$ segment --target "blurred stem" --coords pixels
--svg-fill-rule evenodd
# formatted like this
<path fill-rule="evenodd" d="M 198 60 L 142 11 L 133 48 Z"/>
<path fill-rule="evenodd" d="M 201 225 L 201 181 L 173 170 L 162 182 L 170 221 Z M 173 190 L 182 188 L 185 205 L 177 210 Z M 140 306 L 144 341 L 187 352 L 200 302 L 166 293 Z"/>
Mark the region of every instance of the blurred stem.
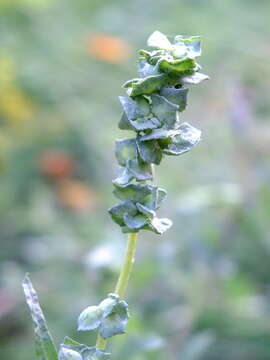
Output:
<path fill-rule="evenodd" d="M 128 242 L 125 254 L 124 262 L 120 273 L 119 276 L 114 293 L 117 294 L 122 298 L 125 296 L 126 291 L 131 272 L 132 270 L 133 264 L 135 260 L 135 256 L 138 234 L 136 233 L 129 233 L 128 236 Z M 99 334 L 98 336 L 96 346 L 96 348 L 100 350 L 104 350 L 106 346 L 107 342 L 107 340 L 102 338 Z"/>

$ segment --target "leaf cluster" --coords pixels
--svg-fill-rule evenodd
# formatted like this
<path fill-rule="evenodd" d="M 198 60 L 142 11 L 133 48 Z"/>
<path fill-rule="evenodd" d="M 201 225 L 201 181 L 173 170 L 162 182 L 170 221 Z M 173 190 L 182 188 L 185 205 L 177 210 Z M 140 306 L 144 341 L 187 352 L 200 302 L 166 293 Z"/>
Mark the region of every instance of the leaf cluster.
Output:
<path fill-rule="evenodd" d="M 135 132 L 136 137 L 116 140 L 115 153 L 120 169 L 118 177 L 113 181 L 114 187 L 114 195 L 124 201 L 108 210 L 114 222 L 121 226 L 123 232 L 137 232 L 141 230 L 148 230 L 161 234 L 171 226 L 171 220 L 157 218 L 156 213 L 161 201 L 165 198 L 166 194 L 165 190 L 146 183 L 153 181 L 153 165 L 159 165 L 164 155 L 177 156 L 187 152 L 199 142 L 201 137 L 201 131 L 186 123 L 181 123 L 181 112 L 186 109 L 188 89 L 184 85 L 189 84 L 197 84 L 209 77 L 199 72 L 201 67 L 195 59 L 201 55 L 201 45 L 200 38 L 195 36 L 188 38 L 179 35 L 174 37 L 172 42 L 163 34 L 157 31 L 148 38 L 148 46 L 155 49 L 152 51 L 140 50 L 139 65 L 139 77 L 126 82 L 123 87 L 127 89 L 128 97 L 120 96 L 120 102 L 123 108 L 123 113 L 119 122 L 119 128 L 123 130 L 130 130 Z"/>

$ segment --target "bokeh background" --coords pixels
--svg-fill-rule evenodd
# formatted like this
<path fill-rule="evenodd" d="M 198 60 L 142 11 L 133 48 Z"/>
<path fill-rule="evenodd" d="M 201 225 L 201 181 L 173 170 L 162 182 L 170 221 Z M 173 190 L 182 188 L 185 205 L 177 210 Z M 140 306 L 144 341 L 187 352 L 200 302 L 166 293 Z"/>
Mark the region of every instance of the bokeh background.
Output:
<path fill-rule="evenodd" d="M 191 152 L 175 159 L 168 157 L 157 170 L 157 183 L 168 190 L 168 199 L 159 214 L 173 219 L 174 227 L 161 237 L 147 232 L 141 232 L 136 265 L 128 292 L 131 315 L 127 335 L 113 338 L 113 360 L 163 360 L 270 360 L 270 354 L 270 136 L 270 65 L 270 2 L 266 0 L 143 0 L 75 0 L 0 0 L 0 7 L 0 240 L 0 359 L 19 360 L 34 359 L 32 326 L 20 285 L 26 271 L 30 272 L 52 332 L 58 344 L 66 334 L 92 346 L 96 336 L 76 332 L 76 318 L 84 307 L 98 303 L 114 287 L 126 241 L 119 228 L 111 222 L 106 210 L 116 202 L 112 195 L 111 179 L 115 177 L 117 168 L 113 153 L 114 139 L 129 135 L 116 127 L 122 109 L 116 96 L 124 95 L 123 82 L 136 76 L 137 49 L 144 47 L 147 37 L 156 29 L 168 34 L 203 35 L 203 55 L 200 62 L 211 80 L 190 89 L 189 105 L 182 118 L 203 131 L 203 142 Z"/>

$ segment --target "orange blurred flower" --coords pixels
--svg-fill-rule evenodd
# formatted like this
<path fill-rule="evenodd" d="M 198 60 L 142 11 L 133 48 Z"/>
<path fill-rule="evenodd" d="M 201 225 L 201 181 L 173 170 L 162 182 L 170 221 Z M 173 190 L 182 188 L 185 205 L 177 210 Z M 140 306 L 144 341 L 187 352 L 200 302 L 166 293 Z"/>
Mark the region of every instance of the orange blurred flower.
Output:
<path fill-rule="evenodd" d="M 130 52 L 130 48 L 128 44 L 123 40 L 119 38 L 110 35 L 102 34 L 95 34 L 89 36 L 87 42 L 87 50 L 90 55 L 95 57 L 106 62 L 113 63 L 119 63 L 123 61 L 128 57 Z"/>
<path fill-rule="evenodd" d="M 75 211 L 79 211 L 93 209 L 96 204 L 96 198 L 95 191 L 86 184 L 79 181 L 71 180 L 67 180 L 59 183 L 57 187 L 56 196 L 61 205 L 65 207 Z"/>
<path fill-rule="evenodd" d="M 62 151 L 58 150 L 48 150 L 41 154 L 40 160 L 39 167 L 42 174 L 51 178 L 59 179 L 69 177 L 73 173 L 74 167 L 74 162 L 70 155 Z"/>

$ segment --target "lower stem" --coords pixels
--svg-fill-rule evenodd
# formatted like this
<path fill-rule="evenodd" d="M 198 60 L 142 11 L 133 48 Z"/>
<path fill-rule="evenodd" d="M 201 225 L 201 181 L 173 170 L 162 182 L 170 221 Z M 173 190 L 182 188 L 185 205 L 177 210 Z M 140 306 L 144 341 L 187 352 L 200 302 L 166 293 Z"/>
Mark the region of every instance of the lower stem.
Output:
<path fill-rule="evenodd" d="M 136 234 L 138 233 L 129 233 L 128 236 L 128 242 L 125 254 L 124 262 L 120 273 L 118 279 L 114 292 L 115 294 L 119 295 L 120 298 L 123 298 L 125 295 L 132 268 L 135 259 L 135 255 L 138 235 Z M 107 342 L 107 340 L 102 338 L 99 334 L 97 340 L 96 344 L 96 348 L 100 350 L 104 350 L 106 346 Z"/>

